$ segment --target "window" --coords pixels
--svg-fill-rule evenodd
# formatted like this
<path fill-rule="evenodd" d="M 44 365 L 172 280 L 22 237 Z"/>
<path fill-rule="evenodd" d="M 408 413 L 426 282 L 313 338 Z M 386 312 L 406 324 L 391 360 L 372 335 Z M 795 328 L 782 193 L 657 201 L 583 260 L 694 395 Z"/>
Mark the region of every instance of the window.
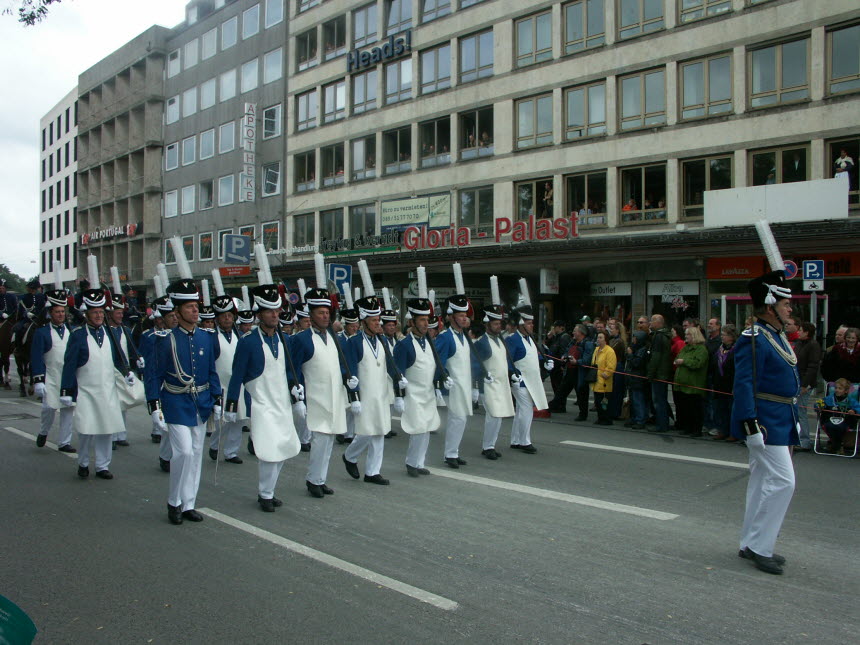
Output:
<path fill-rule="evenodd" d="M 186 70 L 196 65 L 198 61 L 199 53 L 199 48 L 198 39 L 196 38 L 184 45 L 184 67 Z"/>
<path fill-rule="evenodd" d="M 704 192 L 710 190 L 718 190 L 732 188 L 732 156 L 716 157 L 682 161 L 682 201 L 684 218 L 700 218 L 704 216 Z"/>
<path fill-rule="evenodd" d="M 450 163 L 450 116 L 440 119 L 423 123 L 419 126 L 421 149 L 421 167 L 428 167 Z"/>
<path fill-rule="evenodd" d="M 262 189 L 261 193 L 263 197 L 275 195 L 281 193 L 281 161 L 262 165 Z"/>
<path fill-rule="evenodd" d="M 312 190 L 316 188 L 315 171 L 315 151 L 311 151 L 306 153 L 295 155 L 295 170 L 296 192 L 300 192 Z"/>
<path fill-rule="evenodd" d="M 293 216 L 293 241 L 295 247 L 308 247 L 302 252 L 308 252 L 313 250 L 315 243 L 315 217 L 313 213 L 301 215 Z"/>
<path fill-rule="evenodd" d="M 447 44 L 440 47 L 427 51 L 421 53 L 421 72 L 422 94 L 425 94 L 450 87 L 450 64 L 451 60 L 450 55 L 450 45 Z"/>
<path fill-rule="evenodd" d="M 317 29 L 313 28 L 296 37 L 296 46 L 297 70 L 302 71 L 318 64 L 317 37 Z"/>
<path fill-rule="evenodd" d="M 70 142 L 66 141 L 64 148 L 65 152 L 64 156 L 65 158 L 65 167 L 68 167 L 70 164 Z"/>
<path fill-rule="evenodd" d="M 606 133 L 605 110 L 605 83 L 601 82 L 590 85 L 572 88 L 565 91 L 565 107 L 566 119 L 565 138 L 568 140 Z"/>
<path fill-rule="evenodd" d="M 180 116 L 179 105 L 179 96 L 175 96 L 168 99 L 165 115 L 166 124 L 171 124 L 179 120 Z"/>
<path fill-rule="evenodd" d="M 345 81 L 342 80 L 323 87 L 323 94 L 324 98 L 323 105 L 323 124 L 344 118 L 346 113 L 345 98 Z"/>
<path fill-rule="evenodd" d="M 359 114 L 376 108 L 377 88 L 377 71 L 375 68 L 361 74 L 356 74 L 352 76 L 352 114 Z"/>
<path fill-rule="evenodd" d="M 201 37 L 201 59 L 205 60 L 215 55 L 217 48 L 217 28 L 213 28 L 213 29 L 205 33 Z"/>
<path fill-rule="evenodd" d="M 344 223 L 343 218 L 343 209 L 339 208 L 320 212 L 320 222 L 321 226 L 320 237 L 320 241 L 330 241 L 343 239 L 344 233 L 343 227 Z"/>
<path fill-rule="evenodd" d="M 317 89 L 312 91 L 296 96 L 297 106 L 297 125 L 296 129 L 299 131 L 316 127 L 317 123 L 318 106 Z"/>
<path fill-rule="evenodd" d="M 412 0 L 385 0 L 386 16 L 386 36 L 392 35 L 411 28 L 412 8 Z"/>
<path fill-rule="evenodd" d="M 182 165 L 185 166 L 194 163 L 196 150 L 196 136 L 192 136 L 182 141 L 181 153 L 182 159 Z"/>
<path fill-rule="evenodd" d="M 828 74 L 830 94 L 853 91 L 860 89 L 860 23 L 843 29 L 835 30 L 829 33 Z"/>
<path fill-rule="evenodd" d="M 327 61 L 342 55 L 346 54 L 346 16 L 342 15 L 334 19 L 323 24 L 323 37 L 324 59 Z"/>
<path fill-rule="evenodd" d="M 731 0 L 684 0 L 679 4 L 680 16 L 680 22 L 685 23 L 731 11 Z"/>
<path fill-rule="evenodd" d="M 568 4 L 564 8 L 564 54 L 570 54 L 583 49 L 605 44 L 604 0 L 582 0 Z"/>
<path fill-rule="evenodd" d="M 199 210 L 204 210 L 212 208 L 214 204 L 214 180 L 205 180 L 200 182 L 199 187 Z"/>
<path fill-rule="evenodd" d="M 517 119 L 517 139 L 516 148 L 521 149 L 541 145 L 551 144 L 553 135 L 552 120 L 552 94 L 521 100 L 516 103 Z"/>
<path fill-rule="evenodd" d="M 539 218 L 551 218 L 553 214 L 553 177 L 547 177 L 515 184 L 517 204 L 517 219 L 522 220 L 528 220 L 531 215 Z"/>
<path fill-rule="evenodd" d="M 666 124 L 665 103 L 665 73 L 663 69 L 657 69 L 620 79 L 621 101 L 621 130 Z"/>
<path fill-rule="evenodd" d="M 256 4 L 243 12 L 242 31 L 242 38 L 245 39 L 251 38 L 259 32 L 260 16 L 260 5 Z"/>
<path fill-rule="evenodd" d="M 303 12 L 313 7 L 318 6 L 321 0 L 298 0 L 299 7 L 298 8 L 299 13 Z"/>
<path fill-rule="evenodd" d="M 829 154 L 827 163 L 833 163 L 830 167 L 834 177 L 845 177 L 846 172 L 849 183 L 849 207 L 856 208 L 860 202 L 860 191 L 858 191 L 858 169 L 856 160 L 860 159 L 860 137 L 855 137 L 832 142 L 828 142 Z M 824 176 L 829 176 L 826 171 Z"/>
<path fill-rule="evenodd" d="M 263 60 L 263 84 L 265 84 L 278 80 L 282 77 L 283 59 L 283 49 L 279 48 L 265 54 Z"/>
<path fill-rule="evenodd" d="M 218 179 L 218 206 L 224 206 L 232 204 L 234 200 L 234 180 L 233 175 L 229 175 Z"/>
<path fill-rule="evenodd" d="M 196 193 L 195 186 L 193 185 L 181 188 L 181 211 L 182 215 L 194 212 L 195 206 Z"/>
<path fill-rule="evenodd" d="M 238 228 L 238 234 L 244 236 L 251 238 L 251 253 L 252 257 L 255 254 L 253 246 L 253 242 L 256 238 L 256 229 L 255 225 L 245 225 Z"/>
<path fill-rule="evenodd" d="M 641 34 L 659 30 L 664 28 L 664 13 L 663 0 L 615 0 L 619 3 L 620 11 L 618 34 L 621 39 L 637 36 Z"/>
<path fill-rule="evenodd" d="M 223 124 L 219 128 L 219 154 L 223 154 L 232 151 L 234 147 L 234 139 L 235 125 L 233 121 Z"/>
<path fill-rule="evenodd" d="M 354 11 L 353 14 L 353 48 L 360 48 L 377 40 L 377 10 L 376 3 L 372 3 Z"/>
<path fill-rule="evenodd" d="M 621 223 L 652 221 L 666 219 L 666 164 L 657 164 L 646 166 L 622 169 L 620 185 L 621 195 Z"/>
<path fill-rule="evenodd" d="M 262 242 L 266 251 L 277 251 L 280 247 L 280 223 L 277 221 L 262 223 L 261 234 L 262 232 Z"/>
<path fill-rule="evenodd" d="M 343 144 L 336 144 L 336 145 L 325 147 L 321 149 L 323 186 L 331 186 L 344 183 L 344 148 Z"/>
<path fill-rule="evenodd" d="M 223 51 L 235 45 L 237 41 L 238 16 L 235 16 L 221 24 L 221 50 Z"/>
<path fill-rule="evenodd" d="M 197 107 L 197 87 L 192 87 L 182 93 L 182 114 L 183 118 L 188 117 L 196 113 Z"/>
<path fill-rule="evenodd" d="M 170 78 L 180 73 L 181 69 L 180 50 L 178 49 L 168 53 L 167 68 L 167 77 Z"/>
<path fill-rule="evenodd" d="M 406 58 L 389 64 L 385 66 L 386 90 L 386 104 L 390 104 L 411 98 L 412 78 L 412 63 L 411 58 Z"/>
<path fill-rule="evenodd" d="M 352 141 L 352 179 L 358 180 L 376 177 L 375 167 L 376 147 L 376 140 L 374 135 Z"/>
<path fill-rule="evenodd" d="M 233 234 L 233 228 L 218 230 L 218 258 L 223 260 L 224 254 L 224 250 L 225 246 L 224 244 L 225 236 L 228 235 Z"/>
<path fill-rule="evenodd" d="M 201 111 L 209 108 L 215 105 L 216 101 L 216 78 L 211 78 L 200 85 L 200 109 Z"/>
<path fill-rule="evenodd" d="M 200 142 L 199 159 L 202 160 L 207 159 L 214 156 L 215 150 L 215 129 L 211 129 L 200 133 Z"/>
<path fill-rule="evenodd" d="M 199 260 L 201 261 L 212 260 L 213 242 L 213 232 L 206 232 L 198 234 L 198 240 Z"/>
<path fill-rule="evenodd" d="M 42 182 L 46 181 L 46 160 L 42 158 L 41 163 L 41 180 Z"/>
<path fill-rule="evenodd" d="M 451 0 L 422 0 L 422 22 L 426 23 L 449 14 L 451 10 Z"/>
<path fill-rule="evenodd" d="M 259 73 L 258 68 L 259 67 L 257 58 L 245 63 L 241 66 L 241 94 L 252 90 L 256 88 L 258 84 Z"/>
<path fill-rule="evenodd" d="M 493 75 L 493 31 L 490 30 L 460 39 L 460 81 L 464 83 Z"/>
<path fill-rule="evenodd" d="M 751 175 L 751 185 L 755 186 L 804 181 L 808 179 L 808 166 L 807 161 L 808 151 L 806 146 L 792 146 L 788 147 L 754 151 L 750 153 L 751 159 L 750 169 Z"/>
<path fill-rule="evenodd" d="M 70 247 L 69 245 L 65 245 L 64 254 L 64 268 L 69 270 L 70 266 Z"/>
<path fill-rule="evenodd" d="M 385 168 L 385 174 L 393 174 L 403 172 L 407 172 L 411 170 L 411 127 L 405 127 L 395 130 L 388 131 L 383 133 L 383 149 Z"/>
<path fill-rule="evenodd" d="M 236 69 L 231 69 L 221 74 L 219 78 L 220 92 L 220 101 L 223 102 L 233 98 L 236 94 Z"/>
<path fill-rule="evenodd" d="M 178 215 L 178 192 L 174 190 L 164 193 L 163 205 L 164 211 L 164 218 L 171 218 Z"/>
<path fill-rule="evenodd" d="M 517 66 L 524 66 L 552 59 L 552 36 L 551 13 L 547 12 L 539 15 L 527 17 L 516 22 L 517 57 L 516 62 Z"/>
<path fill-rule="evenodd" d="M 43 243 L 47 241 L 46 234 L 46 226 L 47 220 L 43 220 L 41 223 L 41 242 Z M 45 272 L 43 268 L 43 273 Z"/>
<path fill-rule="evenodd" d="M 681 118 L 686 119 L 695 118 L 725 113 L 732 111 L 732 93 L 731 60 L 730 55 L 721 55 L 681 64 L 682 101 Z"/>
<path fill-rule="evenodd" d="M 69 236 L 70 232 L 70 211 L 66 210 L 64 214 L 64 234 Z"/>
<path fill-rule="evenodd" d="M 485 0 L 460 0 L 460 6 L 459 4 L 460 9 L 466 8 L 477 4 L 484 1 Z"/>
<path fill-rule="evenodd" d="M 265 28 L 269 28 L 279 23 L 283 20 L 284 10 L 283 0 L 265 0 Z"/>
<path fill-rule="evenodd" d="M 282 107 L 280 104 L 267 108 L 263 111 L 263 139 L 268 139 L 280 136 L 282 129 Z"/>
<path fill-rule="evenodd" d="M 749 57 L 750 106 L 754 108 L 807 99 L 809 95 L 807 66 L 809 39 L 804 39 L 751 51 Z"/>
<path fill-rule="evenodd" d="M 477 235 L 483 237 L 487 234 L 492 233 L 494 226 L 493 203 L 493 186 L 488 186 L 459 191 L 460 226 L 467 226 Z"/>
<path fill-rule="evenodd" d="M 67 201 L 71 198 L 70 189 L 70 179 L 67 175 L 64 179 L 65 201 Z"/>
<path fill-rule="evenodd" d="M 164 154 L 165 160 L 165 170 L 169 171 L 177 168 L 179 164 L 179 143 L 171 143 L 166 146 Z"/>

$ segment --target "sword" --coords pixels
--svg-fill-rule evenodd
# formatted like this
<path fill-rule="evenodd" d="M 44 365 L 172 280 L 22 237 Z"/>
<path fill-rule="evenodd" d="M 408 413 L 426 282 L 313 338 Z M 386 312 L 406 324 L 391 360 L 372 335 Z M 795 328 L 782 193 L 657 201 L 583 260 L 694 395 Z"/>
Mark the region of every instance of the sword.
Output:
<path fill-rule="evenodd" d="M 120 325 L 120 328 L 126 340 L 129 347 L 129 351 L 130 355 L 133 349 L 134 355 L 135 365 L 140 357 L 140 355 L 136 347 L 133 342 L 130 334 L 128 330 L 124 325 Z M 138 379 L 142 376 L 142 372 L 139 370 L 137 370 Z"/>
<path fill-rule="evenodd" d="M 475 350 L 474 342 L 469 335 L 467 330 L 462 331 L 462 332 L 470 349 L 471 354 L 475 356 L 480 366 L 483 378 L 486 380 L 488 377 L 488 373 L 483 363 L 478 356 L 476 349 Z"/>
<path fill-rule="evenodd" d="M 296 385 L 299 385 L 299 382 L 296 370 L 293 363 L 290 351 L 289 351 L 286 339 L 282 331 L 278 328 L 277 332 L 281 341 L 287 359 L 286 366 L 289 371 L 287 374 L 289 385 L 289 372 L 292 372 L 292 378 Z"/>
<path fill-rule="evenodd" d="M 448 380 L 449 375 L 442 363 L 437 350 L 435 346 L 434 340 L 427 335 L 426 338 L 430 346 L 434 359 L 437 369 L 441 372 L 441 377 L 440 381 Z"/>
<path fill-rule="evenodd" d="M 218 430 L 219 434 L 218 441 L 218 454 L 216 458 L 216 463 L 213 483 L 217 485 L 217 479 L 219 462 L 222 455 L 222 445 L 224 433 L 223 428 L 224 401 L 222 395 L 222 414 L 218 421 Z"/>
<path fill-rule="evenodd" d="M 395 373 L 398 380 L 399 381 L 404 379 L 403 375 L 397 367 L 393 359 L 387 340 L 382 334 L 378 334 L 377 339 L 382 343 L 387 362 L 391 367 Z M 397 393 L 400 389 L 399 386 L 395 384 L 395 390 Z"/>
<path fill-rule="evenodd" d="M 330 326 L 325 329 L 334 342 L 338 352 L 341 364 L 343 367 L 347 380 L 351 379 L 352 375 L 345 357 L 345 355 L 339 341 Z M 354 393 L 350 391 L 346 388 L 349 396 L 352 396 Z"/>

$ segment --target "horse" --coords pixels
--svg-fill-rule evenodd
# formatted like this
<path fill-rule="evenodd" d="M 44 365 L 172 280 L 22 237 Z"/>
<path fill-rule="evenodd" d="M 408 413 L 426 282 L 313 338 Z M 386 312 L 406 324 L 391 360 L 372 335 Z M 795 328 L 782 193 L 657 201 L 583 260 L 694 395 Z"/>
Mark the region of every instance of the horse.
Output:
<path fill-rule="evenodd" d="M 18 321 L 17 312 L 0 324 L 0 381 L 2 381 L 3 388 L 7 390 L 11 390 L 10 369 L 10 359 L 13 353 L 13 349 L 11 339 L 14 327 Z"/>
<path fill-rule="evenodd" d="M 31 350 L 35 332 L 39 325 L 31 319 L 23 322 L 18 332 L 14 346 L 13 352 L 20 383 L 19 389 L 20 397 L 25 397 L 34 394 L 34 388 L 33 379 L 30 367 Z M 26 383 L 29 379 L 28 387 Z"/>

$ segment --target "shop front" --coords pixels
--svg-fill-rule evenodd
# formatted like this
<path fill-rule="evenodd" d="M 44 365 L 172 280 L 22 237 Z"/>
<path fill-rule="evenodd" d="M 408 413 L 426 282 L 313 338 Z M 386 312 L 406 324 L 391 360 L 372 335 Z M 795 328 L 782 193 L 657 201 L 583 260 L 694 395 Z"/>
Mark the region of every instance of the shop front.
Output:
<path fill-rule="evenodd" d="M 673 280 L 671 281 L 648 281 L 647 286 L 647 297 L 648 307 L 652 315 L 657 314 L 663 315 L 667 325 L 678 324 L 682 323 L 685 318 L 699 318 L 700 304 L 699 297 L 700 289 L 699 280 Z"/>

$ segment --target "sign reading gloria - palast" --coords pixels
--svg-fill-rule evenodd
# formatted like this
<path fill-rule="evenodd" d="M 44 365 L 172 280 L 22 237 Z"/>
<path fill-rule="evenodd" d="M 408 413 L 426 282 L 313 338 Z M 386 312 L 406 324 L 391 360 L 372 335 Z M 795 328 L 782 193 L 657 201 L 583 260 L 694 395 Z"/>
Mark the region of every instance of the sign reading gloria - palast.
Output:
<path fill-rule="evenodd" d="M 395 38 L 393 35 L 388 38 L 384 45 L 360 52 L 358 48 L 347 54 L 347 73 L 352 73 L 379 63 L 397 58 L 412 51 L 411 36 L 411 30 L 406 30 L 402 36 Z"/>

